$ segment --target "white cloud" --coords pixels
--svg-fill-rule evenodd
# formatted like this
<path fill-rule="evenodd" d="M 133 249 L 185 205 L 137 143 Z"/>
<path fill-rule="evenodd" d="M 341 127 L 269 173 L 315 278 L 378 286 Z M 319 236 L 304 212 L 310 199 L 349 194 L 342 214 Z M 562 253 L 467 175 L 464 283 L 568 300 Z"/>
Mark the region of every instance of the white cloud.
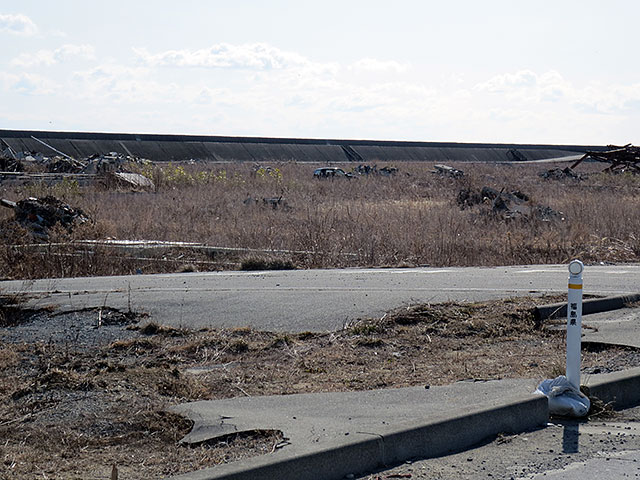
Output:
<path fill-rule="evenodd" d="M 29 36 L 37 33 L 38 29 L 35 23 L 28 17 L 22 14 L 0 14 L 0 32 L 6 32 L 14 34 Z"/>
<path fill-rule="evenodd" d="M 398 62 L 391 60 L 385 61 L 372 58 L 365 58 L 358 61 L 353 64 L 354 69 L 377 72 L 386 71 L 393 71 L 399 73 L 405 72 L 411 67 L 407 64 Z"/>
<path fill-rule="evenodd" d="M 13 74 L 0 72 L 0 82 L 5 90 L 27 95 L 47 95 L 52 93 L 57 87 L 56 83 L 44 77 L 34 74 L 29 73 Z"/>
<path fill-rule="evenodd" d="M 474 94 L 479 95 L 492 103 L 508 102 L 509 108 L 518 107 L 522 109 L 527 108 L 540 108 L 535 105 L 544 103 L 557 104 L 562 104 L 562 108 L 592 114 L 621 114 L 625 112 L 640 110 L 640 83 L 628 85 L 610 84 L 605 85 L 595 82 L 591 82 L 583 86 L 578 87 L 567 80 L 557 71 L 550 71 L 539 74 L 528 70 L 523 70 L 515 73 L 507 73 L 495 76 L 484 82 L 478 84 L 473 87 Z"/>
<path fill-rule="evenodd" d="M 204 49 L 192 50 L 187 49 L 179 50 L 170 50 L 153 55 L 143 48 L 133 48 L 134 52 L 145 65 L 155 67 L 191 67 L 241 69 L 256 70 L 281 70 L 295 68 L 332 71 L 336 69 L 336 64 L 324 64 L 312 62 L 298 53 L 285 51 L 264 43 L 259 43 L 236 45 L 225 43 L 220 43 Z"/>
<path fill-rule="evenodd" d="M 73 58 L 79 58 L 91 60 L 95 59 L 95 55 L 93 46 L 85 44 L 81 45 L 66 44 L 52 51 L 44 49 L 33 54 L 27 53 L 23 53 L 11 61 L 11 64 L 15 66 L 28 67 L 40 66 L 42 65 L 49 66 L 63 62 Z"/>
<path fill-rule="evenodd" d="M 581 90 L 576 91 L 573 97 L 573 104 L 583 112 L 595 114 L 605 114 L 609 115 L 633 112 L 640 112 L 640 83 L 628 85 L 603 85 L 594 83 Z"/>
<path fill-rule="evenodd" d="M 515 73 L 508 73 L 495 76 L 485 82 L 476 85 L 475 89 L 481 91 L 485 91 L 493 93 L 507 93 L 516 89 L 528 88 L 536 86 L 538 82 L 538 75 L 530 70 L 522 70 Z"/>
<path fill-rule="evenodd" d="M 88 70 L 74 72 L 70 80 L 70 96 L 102 104 L 104 101 L 127 104 L 153 103 L 160 104 L 184 101 L 187 92 L 191 92 L 191 88 L 184 88 L 174 83 L 162 83 L 151 76 L 148 68 L 140 67 L 130 67 L 117 64 L 104 64 Z"/>

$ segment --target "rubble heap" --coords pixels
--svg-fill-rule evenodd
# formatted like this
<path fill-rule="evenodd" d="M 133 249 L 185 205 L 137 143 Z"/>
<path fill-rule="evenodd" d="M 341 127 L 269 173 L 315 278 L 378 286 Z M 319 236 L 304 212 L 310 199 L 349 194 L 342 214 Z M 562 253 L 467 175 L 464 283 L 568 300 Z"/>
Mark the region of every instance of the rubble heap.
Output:
<path fill-rule="evenodd" d="M 63 153 L 50 157 L 38 152 L 15 152 L 7 144 L 5 148 L 0 151 L 0 175 L 0 182 L 5 180 L 22 182 L 35 181 L 42 181 L 45 174 L 48 181 L 60 181 L 68 176 L 83 176 L 93 181 L 98 180 L 107 187 L 124 188 L 135 191 L 146 190 L 153 190 L 155 186 L 152 180 L 138 173 L 130 171 L 132 165 L 142 166 L 151 164 L 150 160 L 114 152 L 106 154 L 95 154 L 80 160 L 75 159 Z M 19 177 L 7 174 L 26 171 L 24 176 Z"/>
<path fill-rule="evenodd" d="M 539 176 L 545 179 L 562 180 L 568 179 L 573 180 L 581 181 L 586 177 L 584 175 L 576 173 L 569 167 L 562 169 L 557 167 L 546 171 L 539 174 Z"/>
<path fill-rule="evenodd" d="M 14 220 L 29 230 L 34 236 L 42 238 L 47 238 L 49 229 L 58 223 L 70 232 L 73 228 L 75 224 L 82 223 L 89 221 L 89 218 L 82 210 L 73 208 L 52 196 L 47 197 L 37 198 L 31 197 L 15 202 L 3 198 L 0 202 L 1 205 L 14 210 Z"/>
<path fill-rule="evenodd" d="M 588 158 L 610 164 L 609 167 L 605 168 L 604 172 L 609 173 L 619 173 L 630 172 L 636 174 L 640 174 L 640 147 L 633 146 L 631 143 L 623 146 L 608 145 L 609 150 L 602 152 L 588 152 L 569 168 L 573 169 L 583 161 Z"/>
<path fill-rule="evenodd" d="M 0 154 L 0 170 L 6 172 L 20 172 L 24 171 L 24 165 L 19 161 Z"/>
<path fill-rule="evenodd" d="M 57 156 L 43 162 L 47 172 L 52 173 L 83 173 L 87 166 L 85 163 L 76 160 L 63 157 Z"/>
<path fill-rule="evenodd" d="M 459 178 L 463 176 L 464 172 L 456 168 L 447 165 L 439 164 L 434 165 L 434 170 L 430 173 L 432 173 L 453 178 Z"/>
<path fill-rule="evenodd" d="M 396 167 L 392 167 L 386 166 L 378 169 L 377 165 L 360 164 L 353 169 L 354 173 L 367 176 L 372 175 L 393 176 L 397 174 L 398 170 Z"/>
<path fill-rule="evenodd" d="M 499 191 L 493 188 L 484 186 L 479 193 L 475 192 L 470 189 L 464 189 L 459 192 L 457 198 L 458 205 L 463 209 L 472 207 L 476 205 L 484 205 L 491 206 L 491 212 L 506 220 L 520 218 L 533 218 L 544 221 L 554 221 L 558 220 L 562 221 L 565 219 L 563 213 L 554 210 L 548 206 L 538 205 L 531 202 L 529 196 L 518 190 L 507 192 L 503 190 Z"/>

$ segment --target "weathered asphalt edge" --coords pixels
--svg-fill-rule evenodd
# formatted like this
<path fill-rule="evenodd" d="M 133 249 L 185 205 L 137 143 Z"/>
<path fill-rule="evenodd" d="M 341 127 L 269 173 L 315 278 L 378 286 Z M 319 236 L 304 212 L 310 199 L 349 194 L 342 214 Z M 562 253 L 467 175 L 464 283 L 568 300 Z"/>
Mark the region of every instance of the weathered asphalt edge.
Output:
<path fill-rule="evenodd" d="M 584 315 L 619 309 L 623 308 L 628 305 L 636 302 L 640 302 L 640 293 L 637 294 L 623 295 L 601 298 L 587 299 L 583 300 L 582 311 Z M 536 307 L 534 311 L 535 320 L 539 322 L 546 319 L 566 317 L 567 313 L 567 302 L 558 303 L 540 306 Z"/>
<path fill-rule="evenodd" d="M 320 449 L 300 451 L 288 456 L 282 451 L 272 455 L 266 455 L 172 477 L 171 480 L 309 480 L 313 479 L 340 480 L 349 474 L 358 474 L 417 457 L 428 458 L 467 448 L 500 433 L 516 433 L 542 427 L 548 422 L 548 403 L 546 397 L 527 395 L 515 397 L 490 406 L 478 407 L 462 414 L 441 414 L 406 426 L 389 428 L 381 433 L 360 435 L 352 440 L 339 439 Z"/>

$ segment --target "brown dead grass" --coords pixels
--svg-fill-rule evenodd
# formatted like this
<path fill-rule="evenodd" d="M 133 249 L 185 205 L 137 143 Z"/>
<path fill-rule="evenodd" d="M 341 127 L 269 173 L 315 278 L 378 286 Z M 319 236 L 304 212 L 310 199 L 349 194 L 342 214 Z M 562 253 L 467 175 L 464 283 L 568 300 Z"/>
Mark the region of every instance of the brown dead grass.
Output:
<path fill-rule="evenodd" d="M 96 221 L 79 228 L 71 237 L 64 231 L 53 232 L 52 242 L 80 238 L 145 239 L 198 242 L 216 246 L 308 252 L 275 255 L 279 261 L 301 267 L 318 267 L 419 265 L 448 266 L 562 263 L 577 257 L 586 262 L 637 262 L 640 254 L 640 176 L 596 174 L 601 164 L 581 164 L 580 171 L 591 170 L 593 174 L 584 182 L 544 180 L 537 175 L 554 165 L 504 165 L 456 164 L 466 172 L 462 179 L 447 179 L 431 173 L 430 163 L 401 163 L 396 177 L 361 177 L 356 180 L 337 179 L 324 181 L 312 178 L 313 165 L 291 163 L 278 165 L 278 174 L 255 174 L 249 165 L 231 164 L 224 167 L 190 166 L 164 166 L 163 172 L 156 168 L 157 192 L 132 194 L 88 187 L 37 186 L 18 189 L 0 186 L 0 196 L 14 200 L 30 195 L 54 194 L 88 213 Z M 33 241 L 20 228 L 4 224 L 0 249 L 0 275 L 13 278 L 144 273 L 239 268 L 242 254 L 207 253 L 170 249 L 140 254 L 104 248 L 70 247 L 25 247 Z M 519 190 L 529 195 L 533 202 L 563 212 L 565 221 L 549 221 L 529 218 L 507 220 L 492 214 L 486 204 L 462 209 L 455 203 L 459 191 L 466 188 L 478 193 L 484 185 L 498 189 Z M 286 197 L 289 208 L 274 209 L 262 204 L 262 197 Z M 3 208 L 0 217 L 9 218 L 12 212 Z M 260 201 L 245 204 L 247 196 Z M 265 261 L 274 261 L 273 256 L 265 255 Z"/>
<path fill-rule="evenodd" d="M 550 378 L 562 373 L 564 362 L 564 338 L 559 332 L 537 327 L 531 307 L 558 298 L 520 298 L 472 304 L 453 303 L 415 306 L 393 312 L 380 319 L 362 319 L 335 333 L 269 333 L 245 328 L 184 331 L 148 323 L 123 329 L 123 338 L 103 347 L 74 347 L 71 343 L 0 343 L 0 478 L 107 479 L 115 463 L 123 479 L 158 478 L 272 451 L 282 438 L 278 432 L 257 432 L 194 447 L 181 446 L 177 442 L 190 428 L 189 422 L 165 412 L 169 406 L 188 401 L 252 395 L 305 393 L 448 384 L 459 380 L 522 377 Z M 639 365 L 640 355 L 634 351 L 614 348 L 584 350 L 582 366 L 607 371 Z"/>

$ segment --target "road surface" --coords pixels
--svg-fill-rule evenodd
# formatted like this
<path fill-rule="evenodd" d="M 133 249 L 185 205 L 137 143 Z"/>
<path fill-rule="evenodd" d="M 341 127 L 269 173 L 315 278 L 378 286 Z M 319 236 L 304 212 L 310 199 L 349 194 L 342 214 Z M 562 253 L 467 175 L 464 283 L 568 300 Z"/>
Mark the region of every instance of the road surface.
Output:
<path fill-rule="evenodd" d="M 32 306 L 52 306 L 68 311 L 91 307 L 108 306 L 124 310 L 132 309 L 149 313 L 153 321 L 173 326 L 194 328 L 247 326 L 272 331 L 332 331 L 359 317 L 377 317 L 393 309 L 417 303 L 452 301 L 477 301 L 532 294 L 567 293 L 567 265 L 539 265 L 502 267 L 312 270 L 250 272 L 222 272 L 57 279 L 49 280 L 0 282 L 0 288 L 6 293 L 23 293 L 33 295 Z M 584 294 L 609 295 L 637 293 L 640 286 L 640 265 L 586 265 L 584 273 Z"/>

